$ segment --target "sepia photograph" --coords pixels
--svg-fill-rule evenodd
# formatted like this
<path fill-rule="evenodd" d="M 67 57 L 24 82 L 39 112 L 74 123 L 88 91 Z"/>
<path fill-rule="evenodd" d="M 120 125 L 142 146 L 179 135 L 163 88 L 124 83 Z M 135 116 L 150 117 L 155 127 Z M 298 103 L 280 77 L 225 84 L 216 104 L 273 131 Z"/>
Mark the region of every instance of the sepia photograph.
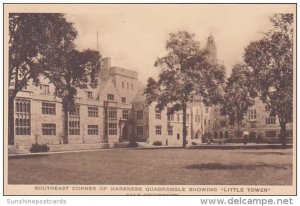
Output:
<path fill-rule="evenodd" d="M 296 195 L 296 4 L 3 4 L 4 57 L 4 195 Z"/>

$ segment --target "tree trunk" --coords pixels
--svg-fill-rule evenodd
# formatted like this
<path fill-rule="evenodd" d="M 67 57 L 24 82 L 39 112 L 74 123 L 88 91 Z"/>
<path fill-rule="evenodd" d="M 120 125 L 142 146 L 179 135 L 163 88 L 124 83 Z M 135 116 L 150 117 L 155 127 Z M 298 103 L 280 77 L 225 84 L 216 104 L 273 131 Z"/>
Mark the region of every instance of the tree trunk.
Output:
<path fill-rule="evenodd" d="M 68 110 L 66 109 L 64 109 L 64 131 L 63 144 L 68 144 Z"/>
<path fill-rule="evenodd" d="M 186 146 L 186 104 L 183 104 L 183 148 L 187 147 Z"/>
<path fill-rule="evenodd" d="M 14 98 L 10 97 L 9 98 L 9 105 L 8 122 L 8 144 L 10 145 L 14 145 L 14 115 L 15 117 L 14 112 Z"/>
<path fill-rule="evenodd" d="M 281 126 L 280 133 L 280 139 L 283 147 L 287 146 L 286 145 L 286 122 L 284 121 L 280 121 L 280 128 Z"/>
<path fill-rule="evenodd" d="M 241 124 L 238 118 L 237 123 L 237 128 L 238 126 L 237 131 L 237 135 L 236 133 L 238 140 L 240 137 L 240 124 Z"/>

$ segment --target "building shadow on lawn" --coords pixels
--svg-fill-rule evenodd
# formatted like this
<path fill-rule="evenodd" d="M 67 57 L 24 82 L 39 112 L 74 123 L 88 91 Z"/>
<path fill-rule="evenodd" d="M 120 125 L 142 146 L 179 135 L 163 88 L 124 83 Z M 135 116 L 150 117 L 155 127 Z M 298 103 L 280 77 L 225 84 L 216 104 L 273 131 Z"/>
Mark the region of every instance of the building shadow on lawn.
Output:
<path fill-rule="evenodd" d="M 286 164 L 277 165 L 259 164 L 247 165 L 237 164 L 227 165 L 229 164 L 213 163 L 208 163 L 204 164 L 196 164 L 188 165 L 184 168 L 188 169 L 207 170 L 254 170 L 260 168 L 264 168 L 279 169 L 286 170 L 290 167 L 292 167 L 292 165 Z"/>

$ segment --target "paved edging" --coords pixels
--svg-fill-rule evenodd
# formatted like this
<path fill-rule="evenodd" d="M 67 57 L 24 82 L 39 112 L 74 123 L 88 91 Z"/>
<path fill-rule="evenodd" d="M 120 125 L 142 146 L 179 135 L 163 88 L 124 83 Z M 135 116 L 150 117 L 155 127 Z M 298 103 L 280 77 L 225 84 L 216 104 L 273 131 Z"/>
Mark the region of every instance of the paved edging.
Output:
<path fill-rule="evenodd" d="M 33 156 L 38 156 L 56 154 L 73 153 L 88 152 L 101 151 L 120 150 L 135 150 L 154 149 L 178 149 L 183 147 L 173 147 L 157 146 L 155 147 L 143 147 L 119 148 L 108 148 L 90 149 L 72 150 L 60 151 L 56 151 L 50 152 L 52 151 L 47 152 L 31 153 L 13 154 L 9 154 L 8 157 L 9 158 L 28 157 Z"/>
<path fill-rule="evenodd" d="M 173 147 L 165 146 L 151 146 L 147 147 L 142 147 L 122 148 L 108 148 L 94 149 L 90 149 L 74 150 L 60 151 L 33 153 L 13 154 L 9 154 L 8 157 L 10 159 L 25 157 L 38 156 L 48 155 L 55 154 L 76 153 L 85 152 L 104 151 L 117 150 L 145 150 L 153 149 L 151 150 L 162 149 L 184 149 L 180 146 L 171 146 Z M 282 145 L 278 144 L 274 145 L 274 144 L 266 144 L 262 145 L 201 145 L 189 146 L 185 149 L 219 149 L 224 150 L 243 149 L 282 149 Z M 284 149 L 288 149 L 293 148 L 293 145 L 289 144 Z"/>
<path fill-rule="evenodd" d="M 293 148 L 293 145 L 291 144 L 289 144 L 284 147 L 280 144 L 262 144 L 255 145 L 257 144 L 253 144 L 249 145 L 200 145 L 190 146 L 187 148 L 194 149 L 220 149 L 224 150 L 241 149 L 286 149 Z"/>

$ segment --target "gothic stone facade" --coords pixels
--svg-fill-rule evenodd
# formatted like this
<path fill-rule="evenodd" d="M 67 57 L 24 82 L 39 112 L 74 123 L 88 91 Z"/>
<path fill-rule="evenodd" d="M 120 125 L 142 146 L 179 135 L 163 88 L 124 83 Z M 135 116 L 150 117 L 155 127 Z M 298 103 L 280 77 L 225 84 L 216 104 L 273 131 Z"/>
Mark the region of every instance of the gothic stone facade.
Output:
<path fill-rule="evenodd" d="M 138 81 L 137 72 L 117 67 L 112 67 L 110 58 L 103 58 L 103 68 L 99 75 L 100 82 L 96 88 L 78 89 L 78 93 L 75 100 L 76 104 L 76 110 L 68 114 L 68 136 L 64 135 L 64 117 L 61 99 L 54 95 L 54 85 L 50 84 L 48 80 L 43 78 L 39 87 L 31 85 L 26 88 L 19 93 L 15 101 L 15 131 L 14 144 L 19 145 L 30 145 L 36 142 L 50 144 L 76 144 L 114 142 L 130 141 L 130 140 L 147 142 L 151 144 L 156 141 L 160 141 L 164 145 L 182 145 L 182 113 L 178 112 L 173 115 L 167 116 L 167 111 L 157 112 L 155 108 L 155 104 L 147 105 L 144 98 L 142 84 Z M 200 104 L 189 105 L 187 120 L 187 125 L 188 143 L 194 141 L 200 143 L 203 132 L 203 125 L 200 124 L 201 118 L 202 108 Z"/>
<path fill-rule="evenodd" d="M 254 105 L 249 108 L 247 113 L 244 115 L 244 119 L 239 128 L 240 134 L 237 133 L 238 129 L 237 125 L 230 126 L 228 116 L 222 115 L 220 107 L 216 106 L 210 107 L 206 107 L 204 110 L 204 137 L 203 141 L 206 142 L 205 139 L 209 138 L 215 141 L 222 139 L 226 140 L 231 139 L 243 139 L 244 134 L 247 134 L 249 142 L 274 143 L 279 143 L 280 127 L 278 117 L 270 115 L 270 108 L 260 100 L 256 97 Z M 287 142 L 292 144 L 292 130 L 293 124 L 288 122 L 287 127 Z"/>

